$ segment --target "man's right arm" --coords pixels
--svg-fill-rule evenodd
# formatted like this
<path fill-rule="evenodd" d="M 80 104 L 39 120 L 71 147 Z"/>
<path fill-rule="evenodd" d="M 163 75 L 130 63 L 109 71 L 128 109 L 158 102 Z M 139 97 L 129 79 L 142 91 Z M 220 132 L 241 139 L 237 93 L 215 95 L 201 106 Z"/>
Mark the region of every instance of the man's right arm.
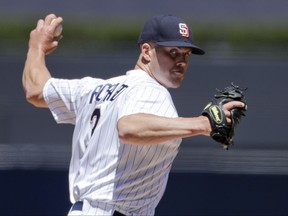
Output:
<path fill-rule="evenodd" d="M 22 80 L 23 85 L 27 101 L 37 107 L 47 107 L 47 105 L 43 97 L 43 89 L 45 84 L 51 77 L 51 76 L 48 70 L 45 65 L 45 54 L 41 53 L 41 51 L 40 50 L 32 49 L 30 48 L 27 54 L 27 58 L 25 64 Z"/>
<path fill-rule="evenodd" d="M 30 34 L 29 47 L 25 64 L 22 78 L 22 82 L 26 96 L 27 101 L 37 107 L 48 107 L 43 97 L 43 89 L 46 82 L 52 77 L 46 66 L 45 59 L 46 55 L 52 52 L 56 49 L 58 45 L 58 41 L 54 41 L 54 32 L 59 24 L 63 23 L 63 19 L 60 17 L 56 18 L 55 14 L 51 14 L 46 16 L 44 20 L 39 20 L 36 27 Z M 52 23 L 55 18 L 56 21 Z"/>

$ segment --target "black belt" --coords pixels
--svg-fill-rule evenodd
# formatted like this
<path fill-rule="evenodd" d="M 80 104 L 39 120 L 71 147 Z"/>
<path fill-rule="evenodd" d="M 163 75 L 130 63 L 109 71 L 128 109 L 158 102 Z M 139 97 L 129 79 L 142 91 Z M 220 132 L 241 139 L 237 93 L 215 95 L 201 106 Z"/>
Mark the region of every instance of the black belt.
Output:
<path fill-rule="evenodd" d="M 82 211 L 83 206 L 83 202 L 82 201 L 78 201 L 72 206 L 71 211 Z M 117 211 L 114 211 L 113 216 L 125 216 L 125 215 Z"/>

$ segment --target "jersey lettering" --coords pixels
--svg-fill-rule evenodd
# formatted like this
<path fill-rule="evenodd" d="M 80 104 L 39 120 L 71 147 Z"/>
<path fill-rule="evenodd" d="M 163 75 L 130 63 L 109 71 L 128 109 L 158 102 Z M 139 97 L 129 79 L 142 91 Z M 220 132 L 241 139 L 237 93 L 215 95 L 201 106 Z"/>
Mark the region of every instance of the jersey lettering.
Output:
<path fill-rule="evenodd" d="M 90 99 L 89 103 L 91 104 L 93 101 L 94 99 L 96 102 L 103 101 L 112 101 L 116 99 L 124 90 L 128 88 L 128 85 L 122 84 L 123 85 L 119 86 L 119 83 L 115 84 L 106 83 L 108 84 L 97 86 L 91 96 Z"/>
<path fill-rule="evenodd" d="M 114 94 L 110 100 L 111 101 L 115 100 L 124 90 L 128 88 L 128 85 L 122 84 L 119 90 Z"/>

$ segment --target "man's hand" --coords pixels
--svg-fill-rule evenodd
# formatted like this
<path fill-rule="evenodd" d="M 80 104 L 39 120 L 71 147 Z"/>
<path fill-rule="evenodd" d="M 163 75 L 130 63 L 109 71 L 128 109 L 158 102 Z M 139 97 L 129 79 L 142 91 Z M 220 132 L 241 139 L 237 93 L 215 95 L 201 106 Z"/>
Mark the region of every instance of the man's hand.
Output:
<path fill-rule="evenodd" d="M 46 55 L 51 53 L 58 47 L 58 43 L 59 41 L 62 37 L 62 35 L 56 38 L 54 36 L 55 30 L 56 32 L 57 27 L 63 23 L 63 18 L 61 17 L 57 17 L 53 14 L 50 14 L 46 16 L 44 20 L 42 19 L 39 20 L 35 29 L 31 31 L 30 36 L 29 45 L 29 49 L 34 49 L 38 51 L 42 52 Z"/>
<path fill-rule="evenodd" d="M 228 149 L 231 144 L 233 144 L 233 139 L 236 128 L 240 121 L 242 116 L 244 116 L 247 109 L 247 105 L 244 96 L 244 91 L 247 89 L 242 89 L 238 86 L 232 83 L 231 86 L 226 87 L 224 90 L 218 90 L 218 93 L 214 97 L 210 103 L 203 109 L 202 115 L 206 116 L 209 120 L 211 125 L 211 131 L 210 136 L 218 142 L 222 143 L 224 148 Z"/>
<path fill-rule="evenodd" d="M 232 101 L 230 102 L 229 102 L 223 105 L 223 110 L 225 114 L 227 123 L 228 124 L 230 125 L 232 123 L 231 114 L 231 110 L 236 109 L 245 109 L 245 103 L 238 101 Z"/>

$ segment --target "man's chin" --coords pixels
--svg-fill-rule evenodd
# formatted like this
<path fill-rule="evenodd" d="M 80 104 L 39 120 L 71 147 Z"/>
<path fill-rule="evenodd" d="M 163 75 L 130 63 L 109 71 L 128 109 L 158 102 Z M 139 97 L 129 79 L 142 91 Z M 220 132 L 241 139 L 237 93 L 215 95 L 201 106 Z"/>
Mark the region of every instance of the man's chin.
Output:
<path fill-rule="evenodd" d="M 182 79 L 181 81 L 174 81 L 173 84 L 172 82 L 168 88 L 170 88 L 175 89 L 180 87 L 182 83 Z"/>

